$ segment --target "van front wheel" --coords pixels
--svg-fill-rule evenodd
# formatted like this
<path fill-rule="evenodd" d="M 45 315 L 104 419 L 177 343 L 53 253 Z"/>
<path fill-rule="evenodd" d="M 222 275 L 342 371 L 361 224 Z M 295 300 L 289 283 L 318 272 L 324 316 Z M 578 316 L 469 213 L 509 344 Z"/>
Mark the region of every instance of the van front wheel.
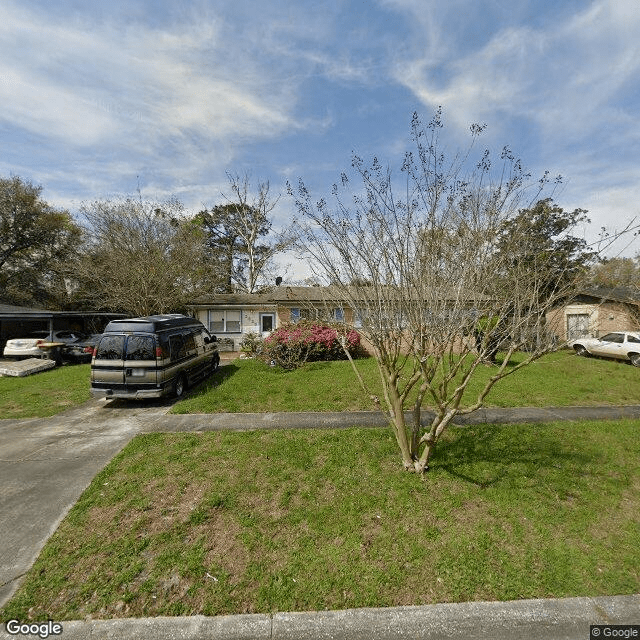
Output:
<path fill-rule="evenodd" d="M 185 378 L 183 374 L 179 374 L 176 379 L 174 390 L 174 394 L 178 399 L 183 395 L 186 388 L 186 382 Z"/>

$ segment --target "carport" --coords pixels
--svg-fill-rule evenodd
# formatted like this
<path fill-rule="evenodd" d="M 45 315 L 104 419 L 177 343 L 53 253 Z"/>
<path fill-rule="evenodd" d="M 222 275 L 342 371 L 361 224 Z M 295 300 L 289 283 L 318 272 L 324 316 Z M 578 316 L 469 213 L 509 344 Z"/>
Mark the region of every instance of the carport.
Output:
<path fill-rule="evenodd" d="M 89 311 L 60 311 L 30 308 L 4 304 L 0 304 L 0 351 L 7 340 L 14 337 L 24 337 L 31 332 L 41 330 L 49 330 L 50 334 L 56 329 L 75 329 L 90 333 L 100 333 L 108 321 L 112 319 L 125 317 L 126 314 Z"/>

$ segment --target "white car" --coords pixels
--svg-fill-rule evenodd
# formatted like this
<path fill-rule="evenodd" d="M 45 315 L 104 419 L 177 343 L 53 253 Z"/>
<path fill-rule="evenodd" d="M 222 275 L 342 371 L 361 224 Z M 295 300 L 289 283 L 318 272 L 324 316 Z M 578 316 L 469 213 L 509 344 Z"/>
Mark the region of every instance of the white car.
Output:
<path fill-rule="evenodd" d="M 3 356 L 10 358 L 42 357 L 43 351 L 38 345 L 51 341 L 49 331 L 43 331 L 35 332 L 24 338 L 15 338 L 7 341 L 4 349 Z M 84 341 L 89 337 L 82 332 L 66 330 L 53 331 L 53 342 L 61 342 L 68 346 L 64 348 L 69 348 L 76 343 L 84 347 Z M 86 355 L 90 358 L 90 354 Z"/>
<path fill-rule="evenodd" d="M 630 361 L 635 367 L 640 367 L 640 333 L 624 331 L 609 333 L 599 338 L 580 338 L 572 341 L 571 345 L 578 355 L 587 356 L 591 355 L 618 359 Z"/>

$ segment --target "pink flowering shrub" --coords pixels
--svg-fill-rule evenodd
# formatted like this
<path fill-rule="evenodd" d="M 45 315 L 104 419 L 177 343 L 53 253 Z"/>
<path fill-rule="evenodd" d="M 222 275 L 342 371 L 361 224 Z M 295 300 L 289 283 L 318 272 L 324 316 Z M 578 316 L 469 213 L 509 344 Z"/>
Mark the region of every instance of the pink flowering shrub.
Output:
<path fill-rule="evenodd" d="M 269 362 L 273 361 L 286 369 L 294 369 L 309 361 L 318 361 L 337 360 L 346 358 L 341 341 L 344 340 L 346 347 L 351 355 L 357 356 L 360 350 L 360 336 L 357 331 L 343 325 L 331 324 L 302 320 L 296 323 L 289 323 L 280 327 L 264 340 L 263 345 L 262 358 Z"/>

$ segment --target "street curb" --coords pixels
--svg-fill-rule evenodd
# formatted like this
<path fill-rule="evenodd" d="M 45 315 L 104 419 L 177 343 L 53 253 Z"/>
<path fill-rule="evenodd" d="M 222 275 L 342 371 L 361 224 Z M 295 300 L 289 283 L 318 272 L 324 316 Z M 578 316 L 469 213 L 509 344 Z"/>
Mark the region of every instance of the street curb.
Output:
<path fill-rule="evenodd" d="M 180 618 L 167 617 L 63 622 L 64 638 L 71 640 L 81 639 L 102 640 L 117 638 L 143 640 L 264 640 L 332 640 L 338 638 L 349 640 L 437 640 L 454 639 L 477 640 L 488 638 L 494 640 L 589 639 L 591 625 L 640 625 L 640 594 L 624 596 L 585 597 L 497 602 L 445 603 L 434 605 L 354 609 L 337 611 L 231 615 L 214 617 L 196 616 Z"/>

